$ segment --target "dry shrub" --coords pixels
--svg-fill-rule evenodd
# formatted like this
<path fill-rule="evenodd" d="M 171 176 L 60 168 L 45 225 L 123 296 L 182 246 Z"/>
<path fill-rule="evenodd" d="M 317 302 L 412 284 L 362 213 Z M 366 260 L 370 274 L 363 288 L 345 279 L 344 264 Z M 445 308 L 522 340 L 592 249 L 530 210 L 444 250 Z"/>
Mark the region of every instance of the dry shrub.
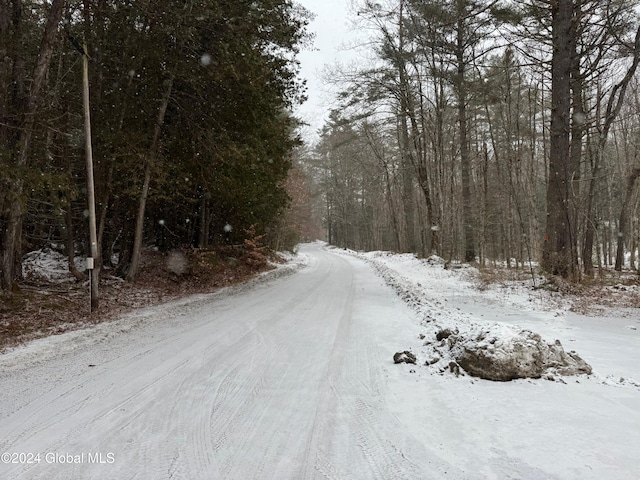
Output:
<path fill-rule="evenodd" d="M 61 282 L 51 282 L 43 279 L 24 281 L 19 285 L 20 291 L 0 296 L 0 352 L 9 347 L 34 339 L 113 319 L 122 314 L 135 309 L 158 304 L 193 294 L 206 293 L 247 280 L 256 274 L 269 268 L 267 260 L 268 251 L 260 244 L 261 237 L 253 237 L 241 247 L 225 246 L 213 249 L 200 249 L 188 248 L 175 250 L 166 254 L 148 248 L 143 251 L 140 275 L 135 283 L 128 283 L 104 270 L 101 276 L 99 296 L 100 304 L 98 311 L 91 314 L 89 310 L 88 283 L 76 281 L 72 276 Z"/>
<path fill-rule="evenodd" d="M 502 267 L 481 267 L 479 266 L 477 270 L 477 274 L 475 278 L 476 288 L 481 291 L 485 291 L 495 285 L 506 286 L 510 283 L 517 282 L 531 282 L 531 272 L 527 269 L 522 269 Z"/>
<path fill-rule="evenodd" d="M 263 243 L 266 235 L 257 235 L 255 231 L 255 226 L 252 226 L 244 232 L 246 237 L 244 241 L 242 261 L 247 265 L 253 268 L 264 268 L 268 263 L 267 248 Z"/>

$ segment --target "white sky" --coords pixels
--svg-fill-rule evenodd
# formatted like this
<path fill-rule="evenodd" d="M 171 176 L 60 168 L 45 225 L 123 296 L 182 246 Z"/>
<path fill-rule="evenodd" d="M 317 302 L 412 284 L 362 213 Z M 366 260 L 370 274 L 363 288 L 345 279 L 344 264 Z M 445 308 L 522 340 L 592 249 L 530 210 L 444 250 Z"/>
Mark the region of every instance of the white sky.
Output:
<path fill-rule="evenodd" d="M 315 33 L 314 50 L 301 52 L 299 59 L 301 63 L 301 76 L 307 80 L 307 89 L 308 101 L 296 111 L 296 115 L 309 124 L 303 131 L 303 137 L 312 142 L 317 139 L 317 132 L 323 125 L 331 108 L 335 107 L 334 98 L 335 90 L 321 79 L 325 67 L 337 64 L 348 64 L 354 60 L 356 56 L 354 51 L 348 49 L 349 44 L 355 42 L 356 35 L 352 30 L 350 24 L 350 0 L 296 0 L 317 16 L 308 27 L 309 31 Z"/>

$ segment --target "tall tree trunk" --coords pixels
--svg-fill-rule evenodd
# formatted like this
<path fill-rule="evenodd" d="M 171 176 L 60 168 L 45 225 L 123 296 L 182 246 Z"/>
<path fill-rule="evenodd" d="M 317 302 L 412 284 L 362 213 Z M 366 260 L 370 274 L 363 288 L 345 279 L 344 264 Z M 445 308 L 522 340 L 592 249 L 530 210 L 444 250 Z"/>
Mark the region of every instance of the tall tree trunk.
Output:
<path fill-rule="evenodd" d="M 414 114 L 411 103 L 411 94 L 408 76 L 406 70 L 404 55 L 404 23 L 403 19 L 404 1 L 401 0 L 399 13 L 397 65 L 399 78 L 400 101 L 399 110 L 399 119 L 401 150 L 403 197 L 403 202 L 405 217 L 405 250 L 409 252 L 416 252 L 415 233 L 415 205 L 413 199 L 413 173 L 415 162 L 412 154 L 408 124 L 408 117 Z"/>
<path fill-rule="evenodd" d="M 635 73 L 640 62 L 640 27 L 637 28 L 635 37 L 632 63 L 622 80 L 613 87 L 608 99 L 602 127 L 599 132 L 596 149 L 592 163 L 592 171 L 587 204 L 585 238 L 583 249 L 584 274 L 593 275 L 593 265 L 592 260 L 596 220 L 596 209 L 594 205 L 600 171 L 604 158 L 605 149 L 610 129 L 621 109 L 628 85 Z"/>
<path fill-rule="evenodd" d="M 394 247 L 396 251 L 400 252 L 402 247 L 401 244 L 400 227 L 393 197 L 393 192 L 390 172 L 393 170 L 388 163 L 385 157 L 384 151 L 378 148 L 375 142 L 375 138 L 371 133 L 369 126 L 365 123 L 364 128 L 364 132 L 368 139 L 370 147 L 375 157 L 379 160 L 384 171 L 384 182 L 385 194 L 392 222 L 393 236 L 395 242 Z"/>
<path fill-rule="evenodd" d="M 99 268 L 104 263 L 111 265 L 111 248 L 103 248 L 105 241 L 105 232 L 109 207 L 111 202 L 114 171 L 116 167 L 116 159 L 112 151 L 104 151 L 102 165 L 107 157 L 106 166 L 96 165 L 100 170 L 96 178 L 97 203 L 99 207 L 98 218 L 98 246 L 100 251 Z M 107 0 L 98 0 L 93 4 L 93 12 L 89 15 L 90 19 L 84 22 L 89 32 L 92 23 L 97 45 L 108 40 L 105 36 L 105 25 L 108 7 Z M 116 134 L 124 129 L 124 121 L 127 113 L 129 101 L 133 96 L 134 76 L 129 74 L 127 83 L 122 96 L 122 104 L 119 110 Z M 102 100 L 103 69 L 105 68 L 99 60 L 103 53 L 99 49 L 95 52 L 96 58 L 96 68 L 92 70 L 97 78 L 94 96 L 97 101 L 93 105 L 93 110 L 100 115 L 101 113 L 99 105 Z M 142 56 L 132 59 L 129 71 L 137 71 L 144 60 Z M 146 32 L 154 23 L 148 14 L 142 21 L 141 30 Z M 85 0 L 85 15 L 89 12 L 92 5 Z M 150 0 L 148 0 L 143 10 L 149 13 Z M 131 259 L 125 258 L 124 264 L 128 264 Z"/>
<path fill-rule="evenodd" d="M 147 158 L 145 160 L 145 170 L 143 184 L 140 195 L 136 217 L 133 246 L 131 260 L 125 279 L 132 282 L 136 280 L 139 272 L 142 243 L 144 231 L 144 224 L 145 212 L 152 172 L 157 158 L 161 131 L 163 125 L 173 85 L 174 78 L 171 74 L 167 84 L 158 113 L 151 144 Z"/>
<path fill-rule="evenodd" d="M 593 256 L 593 251 L 597 221 L 595 209 L 595 193 L 597 188 L 600 166 L 600 157 L 599 146 L 600 142 L 598 142 L 595 153 L 592 148 L 588 148 L 588 153 L 590 169 L 590 178 L 588 191 L 586 197 L 585 218 L 586 218 L 583 244 L 582 249 L 583 273 L 588 276 L 593 276 L 594 271 Z M 596 109 L 596 118 L 600 118 L 599 109 L 599 104 Z M 599 91 L 600 87 L 598 86 L 597 98 L 600 98 Z"/>
<path fill-rule="evenodd" d="M 571 86 L 572 94 L 572 104 L 570 158 L 570 169 L 571 175 L 569 189 L 570 210 L 572 215 L 570 222 L 572 226 L 572 237 L 576 239 L 572 242 L 573 257 L 577 263 L 577 245 L 579 218 L 578 212 L 581 206 L 581 167 L 583 155 L 583 139 L 586 128 L 586 117 L 584 105 L 584 80 L 580 64 L 580 59 L 577 48 L 577 41 L 573 40 L 571 45 L 572 49 Z M 578 25 L 581 21 L 582 9 L 582 0 L 575 0 L 575 10 L 574 25 Z M 575 276 L 579 278 L 580 270 L 576 266 Z"/>
<path fill-rule="evenodd" d="M 8 92 L 0 111 L 0 144 L 6 149 L 8 163 L 15 163 L 26 105 L 25 90 L 26 79 L 24 54 L 18 47 L 23 41 L 23 29 L 22 20 L 23 6 L 21 0 L 0 2 L 0 51 L 3 64 L 0 73 L 3 77 L 1 87 Z M 11 290 L 14 280 L 21 275 L 20 258 L 16 253 L 21 244 L 22 216 L 22 206 L 20 202 L 24 186 L 22 178 L 12 178 L 8 176 L 4 179 L 2 187 L 3 203 L 9 203 L 9 211 L 2 212 L 6 225 L 0 245 L 2 249 L 2 262 L 0 266 L 0 289 Z"/>
<path fill-rule="evenodd" d="M 635 184 L 640 174 L 640 168 L 635 168 L 630 175 L 628 179 L 627 186 L 619 218 L 619 228 L 617 242 L 617 248 L 615 266 L 615 271 L 621 271 L 624 263 L 624 250 L 625 238 L 628 234 L 628 226 L 627 228 L 629 217 L 628 212 L 633 196 Z"/>
<path fill-rule="evenodd" d="M 552 98 L 550 140 L 549 179 L 547 187 L 547 221 L 543 259 L 543 266 L 548 272 L 567 278 L 575 275 L 577 258 L 575 258 L 576 239 L 572 232 L 572 223 L 573 215 L 571 211 L 570 192 L 570 183 L 572 178 L 570 152 L 570 135 L 571 77 L 573 30 L 573 0 L 559 0 L 552 3 L 552 40 L 553 44 L 552 71 Z"/>
<path fill-rule="evenodd" d="M 433 171 L 434 180 L 431 185 L 434 185 L 432 198 L 433 210 L 433 216 L 430 220 L 431 224 L 431 250 L 441 255 L 443 250 L 441 233 L 442 227 L 442 221 L 444 213 L 445 181 L 446 176 L 444 170 L 445 157 L 444 136 L 444 113 L 447 108 L 444 93 L 444 80 L 441 75 L 437 76 L 435 52 L 431 52 L 431 69 L 435 77 L 434 88 L 434 117 L 432 155 L 436 166 Z M 426 123 L 423 127 L 423 131 L 427 132 Z M 423 114 L 423 122 L 425 117 Z"/>
<path fill-rule="evenodd" d="M 65 3 L 65 0 L 53 0 L 50 6 L 34 70 L 23 119 L 19 126 L 20 130 L 18 141 L 12 154 L 14 165 L 20 169 L 27 165 L 28 153 L 35 123 L 36 113 L 41 97 L 41 93 L 51 61 L 58 28 Z M 20 276 L 22 232 L 22 224 L 24 213 L 24 180 L 20 178 L 14 178 L 7 183 L 11 194 L 7 225 L 3 241 L 4 249 L 2 263 L 2 287 L 10 289 L 15 279 Z M 17 0 L 13 3 L 16 8 L 21 7 L 21 2 Z M 22 48 L 18 43 L 14 48 Z"/>
<path fill-rule="evenodd" d="M 455 50 L 457 66 L 456 79 L 456 85 L 458 105 L 458 111 L 460 160 L 462 191 L 462 214 L 465 252 L 464 257 L 466 262 L 474 261 L 476 257 L 475 246 L 475 225 L 473 209 L 471 186 L 471 161 L 468 140 L 467 105 L 467 92 L 466 77 L 467 62 L 465 58 L 465 21 L 464 0 L 457 0 L 457 39 Z"/>
<path fill-rule="evenodd" d="M 412 187 L 413 183 L 411 174 L 413 163 L 412 153 L 410 150 L 410 142 L 407 121 L 407 112 L 408 108 L 404 93 L 401 93 L 400 110 L 398 125 L 399 131 L 401 155 L 401 175 L 403 191 L 402 192 L 402 204 L 404 208 L 405 226 L 405 231 L 403 251 L 411 252 L 415 252 L 415 220 L 413 196 Z"/>
<path fill-rule="evenodd" d="M 416 118 L 416 110 L 412 96 L 407 96 L 408 115 L 411 125 L 411 131 L 412 147 L 409 151 L 411 152 L 409 156 L 414 170 L 417 174 L 418 183 L 423 194 L 426 206 L 428 222 L 431 226 L 430 250 L 430 254 L 436 254 L 439 244 L 439 229 L 438 225 L 439 221 L 436 217 L 434 210 L 431 185 L 429 180 L 430 174 L 427 163 L 427 153 L 424 144 L 423 136 L 420 127 Z M 406 71 L 404 74 L 406 78 Z"/>

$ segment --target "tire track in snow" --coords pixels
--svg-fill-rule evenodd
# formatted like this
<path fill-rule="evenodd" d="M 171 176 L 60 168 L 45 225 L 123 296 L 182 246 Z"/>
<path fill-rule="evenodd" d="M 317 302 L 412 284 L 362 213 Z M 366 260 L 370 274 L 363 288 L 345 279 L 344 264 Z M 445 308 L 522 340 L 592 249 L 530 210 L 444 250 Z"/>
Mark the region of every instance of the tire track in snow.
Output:
<path fill-rule="evenodd" d="M 63 394 L 55 393 L 39 400 L 50 407 L 46 414 L 42 416 L 43 406 L 33 406 L 36 411 L 30 418 L 44 418 L 49 420 L 44 422 L 36 422 L 24 429 L 18 437 L 4 439 L 13 451 L 39 451 L 76 454 L 87 451 L 86 445 L 78 442 L 76 438 L 82 438 L 82 432 L 89 430 L 98 432 L 114 428 L 113 416 L 117 413 L 120 418 L 126 406 L 133 403 L 134 407 L 116 426 L 120 430 L 137 419 L 147 411 L 149 403 L 148 399 L 153 397 L 152 392 L 189 362 L 185 360 L 176 364 L 170 370 L 166 371 L 141 387 L 135 385 L 135 378 L 129 385 L 133 389 L 125 398 L 93 418 L 87 408 L 106 400 L 97 393 L 89 397 L 77 398 L 87 382 L 82 383 L 78 388 L 67 388 Z M 11 470 L 9 478 L 25 475 L 30 479 L 68 478 L 68 475 L 57 475 L 41 470 L 39 464 L 27 464 L 16 466 Z M 49 432 L 58 430 L 56 425 L 65 425 L 64 434 L 53 435 Z M 46 445 L 46 447 L 37 450 L 31 446 L 35 442 Z"/>
<path fill-rule="evenodd" d="M 220 477 L 225 479 L 237 461 L 237 455 L 245 449 L 246 442 L 233 441 L 243 430 L 253 428 L 252 421 L 246 421 L 247 417 L 255 418 L 257 406 L 267 401 L 269 397 L 267 375 L 271 365 L 283 351 L 287 351 L 295 338 L 283 334 L 283 330 L 293 330 L 304 317 L 306 310 L 313 310 L 316 304 L 298 306 L 299 300 L 294 297 L 269 313 L 263 321 L 256 325 L 251 335 L 255 338 L 251 345 L 244 345 L 235 352 L 229 349 L 229 355 L 219 355 L 218 370 L 232 365 L 221 378 L 217 386 L 213 385 L 211 390 L 216 392 L 209 404 L 203 404 L 202 408 L 209 413 L 209 418 L 201 424 L 207 426 L 195 434 L 194 449 L 207 451 L 205 442 L 211 443 Z M 191 470 L 196 474 L 202 469 L 207 470 L 208 466 L 206 459 L 202 466 Z M 290 319 L 295 309 L 300 310 L 293 321 Z M 197 454 L 196 458 L 204 458 Z M 318 301 L 317 295 L 313 302 Z"/>
<path fill-rule="evenodd" d="M 253 405 L 260 404 L 257 400 L 263 393 L 265 388 L 264 373 L 265 367 L 271 363 L 279 350 L 286 350 L 287 346 L 280 341 L 283 336 L 268 333 L 279 326 L 288 311 L 299 302 L 291 299 L 269 316 L 277 318 L 276 322 L 263 322 L 258 324 L 238 341 L 226 348 L 224 353 L 215 351 L 215 356 L 208 359 L 211 371 L 203 372 L 205 377 L 220 376 L 220 371 L 230 362 L 231 367 L 224 376 L 216 388 L 215 382 L 208 383 L 207 387 L 212 391 L 218 390 L 215 396 L 210 395 L 206 388 L 202 389 L 202 398 L 211 400 L 204 400 L 189 409 L 201 413 L 197 422 L 199 426 L 189 437 L 189 460 L 188 470 L 192 477 L 199 478 L 206 472 L 223 478 L 225 466 L 221 464 L 220 458 L 231 457 L 238 445 L 229 445 L 228 432 L 249 413 Z M 193 385 L 186 382 L 179 389 L 194 389 Z M 210 346 L 203 357 L 208 357 L 213 350 Z M 184 418 L 177 423 L 189 423 L 189 418 Z M 266 327 L 264 334 L 259 331 Z M 178 456 L 186 456 L 182 451 Z M 250 337 L 252 342 L 246 342 Z"/>
<path fill-rule="evenodd" d="M 344 352 L 346 347 L 353 310 L 354 286 L 354 281 L 352 273 L 347 280 L 346 297 L 340 309 L 340 314 L 332 342 L 328 364 L 322 378 L 322 387 L 319 393 L 319 399 L 314 414 L 312 429 L 305 448 L 304 455 L 307 460 L 307 465 L 303 478 L 314 478 L 314 472 L 330 472 L 336 472 L 337 468 L 333 465 L 329 459 L 332 455 L 326 452 L 324 448 L 328 438 L 332 438 L 335 434 L 335 419 L 337 411 L 339 392 L 337 386 L 344 363 Z M 341 262 L 347 263 L 343 258 Z"/>
<path fill-rule="evenodd" d="M 44 404 L 30 397 L 28 406 L 7 416 L 9 423 L 0 426 L 0 436 L 19 435 L 32 446 L 62 445 L 67 448 L 117 449 L 117 462 L 107 470 L 89 466 L 59 466 L 14 474 L 11 480 L 126 478 L 149 480 L 161 478 L 199 479 L 220 478 L 227 480 L 251 478 L 316 479 L 402 478 L 409 475 L 423 480 L 432 474 L 423 470 L 430 457 L 421 445 L 410 449 L 403 427 L 388 409 L 384 367 L 390 358 L 375 343 L 380 327 L 372 328 L 363 305 L 380 297 L 378 305 L 384 305 L 391 296 L 373 277 L 371 268 L 356 260 L 343 258 L 314 248 L 308 266 L 296 276 L 231 297 L 219 298 L 186 310 L 191 318 L 154 319 L 154 326 L 129 334 L 112 355 L 101 353 L 108 361 L 85 376 L 65 379 L 63 385 L 47 393 L 56 411 L 66 409 L 66 419 L 58 426 L 41 419 Z M 42 422 L 41 433 L 27 431 L 37 422 Z M 74 413 L 68 405 L 84 406 Z M 119 339 L 114 335 L 102 349 Z M 35 415 L 34 420 L 22 415 L 28 411 Z M 19 425 L 25 417 L 32 424 Z M 70 397 L 58 396 L 69 389 Z"/>
<path fill-rule="evenodd" d="M 323 276 L 308 292 L 304 301 L 298 300 L 287 306 L 279 313 L 283 318 L 289 316 L 288 320 L 279 321 L 273 328 L 265 332 L 265 342 L 272 344 L 272 350 L 275 355 L 274 362 L 263 362 L 261 379 L 265 387 L 260 398 L 260 404 L 252 413 L 252 417 L 248 419 L 243 415 L 235 418 L 234 423 L 240 422 L 239 430 L 247 433 L 239 440 L 240 444 L 234 443 L 235 451 L 228 464 L 228 469 L 223 468 L 222 471 L 226 478 L 241 478 L 241 472 L 249 464 L 258 476 L 267 468 L 268 462 L 277 462 L 279 465 L 269 467 L 271 476 L 274 468 L 281 470 L 280 476 L 275 478 L 299 478 L 294 472 L 306 461 L 303 451 L 291 457 L 291 451 L 300 450 L 300 440 L 293 431 L 283 438 L 282 432 L 275 429 L 304 425 L 308 413 L 297 409 L 295 404 L 298 395 L 307 395 L 301 385 L 308 385 L 311 390 L 319 388 L 312 378 L 307 378 L 305 360 L 310 348 L 322 335 L 323 325 L 318 324 L 317 319 L 319 310 L 325 313 L 323 298 L 316 292 L 324 290 L 322 284 L 327 283 L 327 279 Z M 261 454 L 246 458 L 243 453 L 250 445 L 258 443 L 269 446 Z M 271 412 L 279 410 L 288 412 L 287 425 L 279 425 L 269 418 Z M 289 451 L 289 458 L 283 458 L 282 451 Z M 290 390 L 288 384 L 293 384 L 297 390 Z"/>
<path fill-rule="evenodd" d="M 350 360 L 335 388 L 336 392 L 351 390 L 355 395 L 342 397 L 337 408 L 344 411 L 341 416 L 350 420 L 348 432 L 349 442 L 358 446 L 349 453 L 354 470 L 359 472 L 358 478 L 400 478 L 440 479 L 443 475 L 457 470 L 433 452 L 406 435 L 406 428 L 387 405 L 387 386 L 384 374 L 387 365 L 391 365 L 391 354 L 379 346 L 372 332 L 380 330 L 372 327 L 371 323 L 385 322 L 384 317 L 393 318 L 399 305 L 390 304 L 376 305 L 376 297 L 389 288 L 397 291 L 398 286 L 390 283 L 377 264 L 358 257 L 355 261 L 365 263 L 386 281 L 387 286 L 371 285 L 363 295 L 359 296 L 354 310 L 359 314 L 352 321 L 349 349 L 346 355 Z M 468 477 L 458 471 L 460 479 Z"/>

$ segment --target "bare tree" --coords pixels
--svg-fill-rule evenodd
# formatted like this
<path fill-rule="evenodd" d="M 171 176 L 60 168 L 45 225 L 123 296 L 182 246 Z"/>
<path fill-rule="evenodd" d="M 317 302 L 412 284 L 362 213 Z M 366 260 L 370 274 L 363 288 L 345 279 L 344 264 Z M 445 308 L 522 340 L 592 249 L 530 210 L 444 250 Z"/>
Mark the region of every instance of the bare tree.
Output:
<path fill-rule="evenodd" d="M 632 56 L 632 62 L 623 78 L 613 86 L 609 95 L 601 126 L 598 133 L 597 140 L 587 201 L 587 221 L 583 254 L 585 273 L 589 275 L 593 274 L 593 267 L 592 258 L 596 219 L 593 205 L 595 200 L 599 176 L 604 160 L 605 151 L 611 128 L 622 108 L 628 86 L 634 76 L 640 61 L 640 27 L 637 28 L 634 44 L 631 48 Z M 623 206 L 622 217 L 627 206 Z M 635 181 L 633 180 L 631 187 Z"/>
<path fill-rule="evenodd" d="M 133 246 L 131 256 L 131 261 L 126 274 L 126 280 L 131 281 L 135 281 L 139 272 L 146 206 L 151 180 L 152 174 L 158 160 L 161 134 L 172 90 L 174 78 L 172 73 L 167 80 L 165 88 L 159 108 L 151 143 L 148 153 L 144 159 L 144 177 L 138 203 L 138 209 L 136 217 Z"/>

